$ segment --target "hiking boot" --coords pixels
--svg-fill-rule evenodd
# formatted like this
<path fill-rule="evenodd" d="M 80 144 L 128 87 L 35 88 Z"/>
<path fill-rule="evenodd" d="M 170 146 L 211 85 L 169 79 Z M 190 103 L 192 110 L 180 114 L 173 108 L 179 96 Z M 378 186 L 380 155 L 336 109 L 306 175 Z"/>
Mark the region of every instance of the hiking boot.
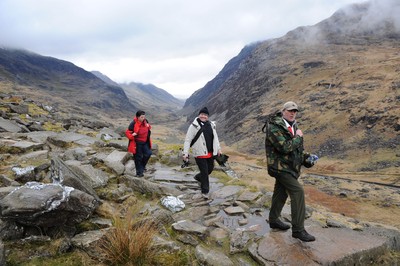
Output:
<path fill-rule="evenodd" d="M 269 224 L 270 228 L 275 229 L 284 230 L 288 230 L 290 227 L 290 225 L 285 223 L 278 219 L 278 220 L 274 222 L 270 222 Z"/>
<path fill-rule="evenodd" d="M 208 193 L 202 193 L 202 197 L 207 200 L 209 199 L 209 197 Z"/>
<path fill-rule="evenodd" d="M 136 174 L 136 177 L 144 177 L 144 176 L 143 172 L 142 174 Z"/>
<path fill-rule="evenodd" d="M 303 231 L 296 232 L 292 232 L 292 237 L 300 239 L 302 241 L 306 242 L 310 242 L 315 241 L 315 237 L 309 234 L 306 230 L 301 230 Z"/>

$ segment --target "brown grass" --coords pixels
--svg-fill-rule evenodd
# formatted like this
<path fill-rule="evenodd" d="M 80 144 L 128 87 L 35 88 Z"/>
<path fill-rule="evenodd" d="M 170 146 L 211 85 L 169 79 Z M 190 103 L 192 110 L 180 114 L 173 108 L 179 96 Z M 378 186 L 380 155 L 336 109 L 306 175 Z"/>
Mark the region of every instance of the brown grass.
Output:
<path fill-rule="evenodd" d="M 114 217 L 114 228 L 108 233 L 99 246 L 100 253 L 104 255 L 104 259 L 107 265 L 149 265 L 156 251 L 152 247 L 152 241 L 156 231 L 156 229 L 153 223 L 138 223 L 132 216 L 128 216 L 125 220 L 118 217 Z"/>
<path fill-rule="evenodd" d="M 353 217 L 357 215 L 359 211 L 357 204 L 347 199 L 339 198 L 335 196 L 329 195 L 321 191 L 314 187 L 309 186 L 305 186 L 304 188 L 306 196 L 306 201 L 312 204 L 323 206 L 332 212 L 343 214 L 343 215 Z"/>

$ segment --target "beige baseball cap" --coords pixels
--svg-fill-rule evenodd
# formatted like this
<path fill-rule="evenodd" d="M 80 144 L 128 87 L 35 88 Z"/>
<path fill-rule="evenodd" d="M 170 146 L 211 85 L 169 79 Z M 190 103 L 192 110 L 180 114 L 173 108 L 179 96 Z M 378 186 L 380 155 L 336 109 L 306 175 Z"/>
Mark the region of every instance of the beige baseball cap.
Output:
<path fill-rule="evenodd" d="M 281 110 L 297 110 L 298 112 L 298 105 L 296 103 L 292 101 L 290 101 L 286 102 L 283 106 L 283 109 Z"/>

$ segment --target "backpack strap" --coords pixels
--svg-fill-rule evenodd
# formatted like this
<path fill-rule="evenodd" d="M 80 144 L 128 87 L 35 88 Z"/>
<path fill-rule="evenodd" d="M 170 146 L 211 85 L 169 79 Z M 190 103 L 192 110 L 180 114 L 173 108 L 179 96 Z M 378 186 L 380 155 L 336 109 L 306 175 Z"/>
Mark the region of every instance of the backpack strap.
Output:
<path fill-rule="evenodd" d="M 197 132 L 195 136 L 192 140 L 190 144 L 190 147 L 194 146 L 193 145 L 198 139 L 203 131 L 203 127 L 200 126 L 200 128 Z"/>

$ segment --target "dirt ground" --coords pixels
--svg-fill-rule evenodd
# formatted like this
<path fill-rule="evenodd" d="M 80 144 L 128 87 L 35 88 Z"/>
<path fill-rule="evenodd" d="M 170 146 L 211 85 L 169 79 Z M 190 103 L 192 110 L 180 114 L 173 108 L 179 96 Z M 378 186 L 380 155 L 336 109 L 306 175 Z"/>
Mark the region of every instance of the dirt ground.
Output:
<path fill-rule="evenodd" d="M 355 176 L 349 174 L 337 173 L 338 177 L 346 176 L 346 179 L 327 178 L 329 179 L 312 178 L 314 174 L 332 176 L 332 172 L 326 173 L 318 171 L 318 163 L 313 168 L 303 170 L 300 181 L 303 182 L 306 195 L 306 204 L 322 211 L 331 212 L 335 213 L 344 218 L 353 218 L 363 222 L 379 223 L 392 226 L 400 229 L 400 189 L 362 182 L 362 181 L 384 183 L 388 183 L 387 175 L 367 173 L 363 178 L 360 174 Z M 252 186 L 270 191 L 273 191 L 274 179 L 268 175 L 265 165 L 260 167 L 261 161 L 265 164 L 264 158 L 240 154 L 228 147 L 224 147 L 224 152 L 230 156 L 229 161 L 232 168 L 240 175 L 242 180 Z"/>

